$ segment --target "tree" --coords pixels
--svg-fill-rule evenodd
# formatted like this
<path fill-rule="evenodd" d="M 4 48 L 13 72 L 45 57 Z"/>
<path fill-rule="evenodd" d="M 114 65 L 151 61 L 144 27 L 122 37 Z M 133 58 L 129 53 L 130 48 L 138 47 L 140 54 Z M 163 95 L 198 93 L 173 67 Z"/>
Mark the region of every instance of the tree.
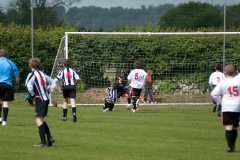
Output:
<path fill-rule="evenodd" d="M 53 25 L 61 25 L 62 20 L 60 18 L 57 14 L 56 9 L 58 6 L 69 7 L 74 3 L 78 3 L 82 1 L 80 0 L 11 0 L 9 3 L 10 9 L 12 14 L 14 9 L 18 14 L 16 14 L 14 18 L 11 13 L 11 15 L 7 15 L 8 19 L 8 23 L 14 22 L 17 24 L 22 24 L 27 25 L 25 24 L 30 24 L 31 20 L 31 1 L 33 4 L 34 10 L 34 27 L 41 26 L 45 27 L 50 24 Z M 18 21 L 15 20 L 17 19 Z"/>
<path fill-rule="evenodd" d="M 236 5 L 230 6 L 227 6 L 226 13 L 226 21 L 227 27 L 233 26 L 237 27 L 240 26 L 240 11 L 239 13 L 240 8 L 240 4 Z"/>
<path fill-rule="evenodd" d="M 207 3 L 194 2 L 191 2 L 187 3 L 181 4 L 174 8 L 169 10 L 168 12 L 161 17 L 159 22 L 158 23 L 161 27 L 165 28 L 169 27 L 178 28 L 195 29 L 203 27 L 218 27 L 222 25 L 222 22 L 223 18 L 222 18 L 220 10 L 219 10 L 215 7 Z"/>

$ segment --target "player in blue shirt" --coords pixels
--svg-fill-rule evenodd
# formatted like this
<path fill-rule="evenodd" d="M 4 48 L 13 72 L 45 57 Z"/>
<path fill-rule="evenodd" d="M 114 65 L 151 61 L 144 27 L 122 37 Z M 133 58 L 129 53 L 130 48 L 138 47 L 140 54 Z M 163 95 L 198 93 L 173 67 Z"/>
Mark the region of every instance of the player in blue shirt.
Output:
<path fill-rule="evenodd" d="M 18 69 L 14 62 L 13 62 L 7 58 L 7 51 L 4 49 L 0 49 L 0 98 L 1 102 L 0 107 L 0 121 L 1 123 L 2 121 L 2 126 L 6 126 L 8 125 L 7 121 L 9 102 L 14 100 L 14 89 L 18 89 L 19 87 L 20 74 Z M 15 77 L 15 80 L 16 82 L 13 86 L 12 78 Z M 3 111 L 3 122 L 1 116 L 1 115 L 2 109 Z M 3 104 L 3 110 L 2 108 L 2 103 Z"/>

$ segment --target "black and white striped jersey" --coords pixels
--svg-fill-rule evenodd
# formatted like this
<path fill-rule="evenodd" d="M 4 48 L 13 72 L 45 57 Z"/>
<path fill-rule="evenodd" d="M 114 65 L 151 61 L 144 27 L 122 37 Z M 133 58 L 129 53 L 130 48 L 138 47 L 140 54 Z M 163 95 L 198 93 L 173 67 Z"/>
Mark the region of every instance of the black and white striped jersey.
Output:
<path fill-rule="evenodd" d="M 116 102 L 117 98 L 117 89 L 115 88 L 113 89 L 110 87 L 106 89 L 107 96 L 106 101 L 109 101 Z"/>
<path fill-rule="evenodd" d="M 58 73 L 56 78 L 54 79 L 55 81 L 62 80 L 63 84 L 63 86 L 71 85 L 75 85 L 75 80 L 79 80 L 80 78 L 80 77 L 76 72 L 74 69 L 70 68 L 64 68 L 64 69 L 59 71 L 59 73 Z"/>
<path fill-rule="evenodd" d="M 42 71 L 38 70 L 34 70 L 33 72 L 29 73 L 25 83 L 25 85 L 27 88 L 29 93 L 32 97 L 36 96 L 40 96 L 43 101 L 49 100 L 48 94 L 54 90 L 56 86 L 56 84 L 54 80 L 50 77 L 44 74 Z M 50 88 L 48 90 L 47 88 L 49 84 L 50 86 Z"/>

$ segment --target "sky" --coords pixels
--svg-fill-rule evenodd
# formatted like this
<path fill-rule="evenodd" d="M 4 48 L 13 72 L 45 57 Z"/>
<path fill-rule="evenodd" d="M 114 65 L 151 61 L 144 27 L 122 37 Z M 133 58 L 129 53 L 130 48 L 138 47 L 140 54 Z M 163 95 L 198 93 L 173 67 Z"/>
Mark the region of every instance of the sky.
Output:
<path fill-rule="evenodd" d="M 108 8 L 121 6 L 124 8 L 141 8 L 142 5 L 144 5 L 147 7 L 151 5 L 156 6 L 167 4 L 173 4 L 177 6 L 179 4 L 184 3 L 188 3 L 189 1 L 190 0 L 81 0 L 83 1 L 75 5 L 76 7 L 89 6 L 95 6 L 103 8 Z M 225 1 L 227 5 L 240 4 L 240 0 L 191 0 L 191 1 L 198 2 L 202 2 L 202 3 L 206 2 L 213 5 L 219 4 L 221 5 L 225 4 Z M 4 7 L 8 4 L 10 0 L 0 0 L 0 6 Z M 46 1 L 50 1 L 52 0 L 48 0 Z"/>

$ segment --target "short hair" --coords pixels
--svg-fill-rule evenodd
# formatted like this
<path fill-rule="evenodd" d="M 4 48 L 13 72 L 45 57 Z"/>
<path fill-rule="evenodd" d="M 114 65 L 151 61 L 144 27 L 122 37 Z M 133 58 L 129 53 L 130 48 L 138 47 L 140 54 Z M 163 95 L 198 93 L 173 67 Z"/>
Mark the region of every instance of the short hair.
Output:
<path fill-rule="evenodd" d="M 40 59 L 38 58 L 33 58 L 29 60 L 29 66 L 34 69 L 39 69 L 41 64 Z"/>
<path fill-rule="evenodd" d="M 225 69 L 224 70 L 226 75 L 230 76 L 234 76 L 235 74 L 235 67 L 232 65 L 226 65 Z"/>
<path fill-rule="evenodd" d="M 140 69 L 141 67 L 141 63 L 137 61 L 134 63 L 134 67 L 137 69 Z"/>
<path fill-rule="evenodd" d="M 66 59 L 63 61 L 63 65 L 66 67 L 70 67 L 70 63 L 71 65 L 70 60 Z"/>
<path fill-rule="evenodd" d="M 7 57 L 7 51 L 4 49 L 0 49 L 0 57 Z"/>
<path fill-rule="evenodd" d="M 121 75 L 118 77 L 123 79 L 124 77 L 125 76 Z"/>
<path fill-rule="evenodd" d="M 111 85 L 111 87 L 116 88 L 117 85 L 116 82 L 112 82 Z"/>
<path fill-rule="evenodd" d="M 216 71 L 217 70 L 221 70 L 222 66 L 220 63 L 216 63 L 215 66 Z"/>

